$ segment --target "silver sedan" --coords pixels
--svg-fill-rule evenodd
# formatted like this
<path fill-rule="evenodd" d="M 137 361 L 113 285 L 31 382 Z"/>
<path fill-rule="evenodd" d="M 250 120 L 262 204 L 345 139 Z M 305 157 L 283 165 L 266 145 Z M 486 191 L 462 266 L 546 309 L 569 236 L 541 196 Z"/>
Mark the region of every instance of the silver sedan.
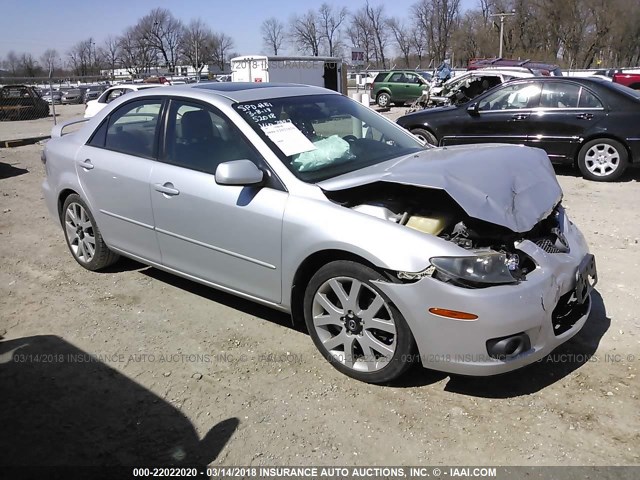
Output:
<path fill-rule="evenodd" d="M 578 332 L 586 322 L 591 307 L 590 294 L 596 279 L 595 261 L 577 227 L 569 220 L 561 204 L 562 193 L 545 152 L 521 146 L 491 145 L 432 148 L 374 111 L 332 91 L 301 85 L 213 83 L 138 92 L 116 99 L 73 134 L 62 135 L 69 122 L 55 128 L 43 154 L 47 175 L 42 187 L 49 211 L 62 228 L 72 256 L 85 268 L 97 271 L 115 262 L 121 255 L 292 314 L 293 321 L 304 321 L 316 347 L 336 369 L 359 380 L 381 384 L 400 376 L 413 362 L 442 371 L 473 375 L 490 375 L 512 370 L 539 360 Z"/>

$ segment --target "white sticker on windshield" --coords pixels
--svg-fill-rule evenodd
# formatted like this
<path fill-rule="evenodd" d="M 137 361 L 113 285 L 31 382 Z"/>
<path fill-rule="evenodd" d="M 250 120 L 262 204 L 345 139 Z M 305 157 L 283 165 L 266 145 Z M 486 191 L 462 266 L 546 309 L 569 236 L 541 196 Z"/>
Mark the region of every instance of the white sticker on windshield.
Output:
<path fill-rule="evenodd" d="M 282 123 L 267 125 L 261 127 L 264 132 L 278 147 L 287 156 L 294 155 L 305 152 L 311 151 L 317 149 L 314 145 L 293 123 Z"/>

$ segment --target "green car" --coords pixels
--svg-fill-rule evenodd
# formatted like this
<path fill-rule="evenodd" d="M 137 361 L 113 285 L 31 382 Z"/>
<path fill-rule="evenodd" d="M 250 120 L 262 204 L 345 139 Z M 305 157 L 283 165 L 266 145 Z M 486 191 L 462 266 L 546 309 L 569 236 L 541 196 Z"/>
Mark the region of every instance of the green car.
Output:
<path fill-rule="evenodd" d="M 371 85 L 371 95 L 379 107 L 386 108 L 393 104 L 400 106 L 411 100 L 414 100 L 421 96 L 423 90 L 428 89 L 428 78 L 430 75 L 422 72 L 418 72 L 411 70 L 391 70 L 393 71 L 382 72 L 377 75 L 374 81 Z"/>

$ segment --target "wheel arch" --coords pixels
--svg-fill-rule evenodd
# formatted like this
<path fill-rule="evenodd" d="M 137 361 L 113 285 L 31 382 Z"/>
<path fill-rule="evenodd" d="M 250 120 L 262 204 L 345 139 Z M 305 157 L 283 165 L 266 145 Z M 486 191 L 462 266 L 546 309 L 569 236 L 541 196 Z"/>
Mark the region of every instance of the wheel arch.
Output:
<path fill-rule="evenodd" d="M 293 322 L 300 322 L 304 323 L 303 303 L 306 287 L 313 276 L 321 267 L 331 262 L 340 260 L 357 262 L 367 266 L 388 276 L 386 271 L 375 265 L 365 258 L 354 253 L 343 250 L 331 249 L 316 251 L 304 259 L 297 269 L 294 275 L 290 295 L 290 309 Z"/>
<path fill-rule="evenodd" d="M 614 140 L 620 143 L 624 147 L 628 157 L 629 163 L 635 163 L 640 160 L 640 158 L 634 159 L 632 153 L 631 148 L 624 139 L 609 132 L 598 132 L 590 135 L 584 138 L 579 144 L 574 154 L 573 163 L 574 167 L 578 167 L 579 156 L 581 151 L 585 144 L 593 140 L 600 139 L 609 139 Z"/>
<path fill-rule="evenodd" d="M 427 123 L 422 123 L 424 124 L 417 124 L 413 125 L 410 127 L 404 127 L 410 132 L 416 129 L 420 129 L 425 130 L 434 136 L 439 145 L 441 140 L 440 136 L 436 133 L 435 129 L 432 127 Z"/>
<path fill-rule="evenodd" d="M 62 209 L 66 200 L 70 195 L 75 194 L 79 195 L 79 193 L 74 190 L 70 188 L 65 188 L 59 193 L 57 202 L 57 206 L 58 218 L 60 222 L 62 222 L 61 217 L 62 213 Z"/>

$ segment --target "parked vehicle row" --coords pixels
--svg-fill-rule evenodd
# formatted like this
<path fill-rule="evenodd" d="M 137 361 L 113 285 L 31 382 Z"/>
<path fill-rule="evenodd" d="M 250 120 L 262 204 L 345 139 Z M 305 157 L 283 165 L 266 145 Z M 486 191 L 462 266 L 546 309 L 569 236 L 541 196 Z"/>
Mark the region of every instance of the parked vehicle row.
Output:
<path fill-rule="evenodd" d="M 472 70 L 456 76 L 439 85 L 432 85 L 429 89 L 425 89 L 422 94 L 411 106 L 407 113 L 437 106 L 444 106 L 463 103 L 474 98 L 493 87 L 514 78 L 529 78 L 537 75 L 532 70 L 522 67 L 489 67 L 481 69 Z"/>
<path fill-rule="evenodd" d="M 166 86 L 166 84 L 158 83 L 141 83 L 137 84 L 122 84 L 111 87 L 107 89 L 97 98 L 87 102 L 84 114 L 85 119 L 93 116 L 106 106 L 106 105 L 123 95 L 133 92 L 157 87 Z"/>
<path fill-rule="evenodd" d="M 475 143 L 504 143 L 521 144 L 544 149 L 553 162 L 577 166 L 585 178 L 598 181 L 613 181 L 621 176 L 629 164 L 640 162 L 640 92 L 615 83 L 593 78 L 563 77 L 536 77 L 515 80 L 502 84 L 472 100 L 456 105 L 422 110 L 402 117 L 397 122 L 429 144 L 444 146 Z"/>

